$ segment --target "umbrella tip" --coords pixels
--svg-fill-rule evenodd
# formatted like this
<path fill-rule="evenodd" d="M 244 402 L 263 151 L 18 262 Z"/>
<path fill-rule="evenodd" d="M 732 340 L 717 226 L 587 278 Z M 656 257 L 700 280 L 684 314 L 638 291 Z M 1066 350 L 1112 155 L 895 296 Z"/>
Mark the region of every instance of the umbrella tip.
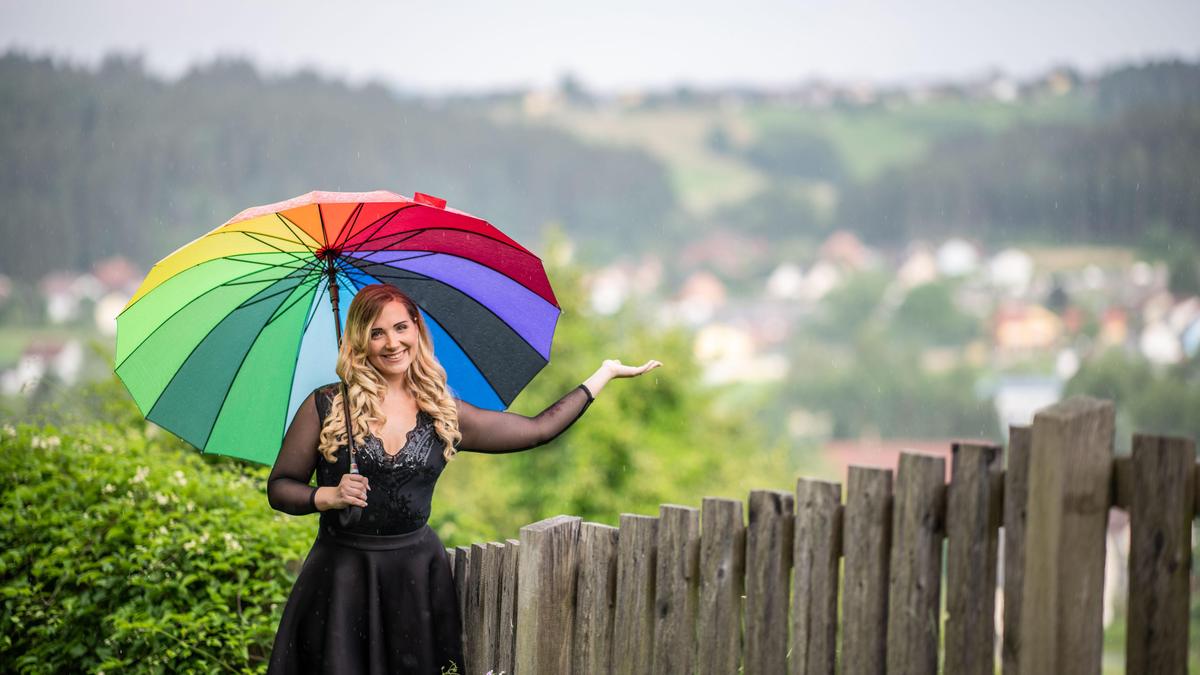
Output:
<path fill-rule="evenodd" d="M 441 209 L 445 208 L 447 204 L 446 200 L 434 196 L 419 192 L 415 192 L 413 198 L 415 202 Z"/>

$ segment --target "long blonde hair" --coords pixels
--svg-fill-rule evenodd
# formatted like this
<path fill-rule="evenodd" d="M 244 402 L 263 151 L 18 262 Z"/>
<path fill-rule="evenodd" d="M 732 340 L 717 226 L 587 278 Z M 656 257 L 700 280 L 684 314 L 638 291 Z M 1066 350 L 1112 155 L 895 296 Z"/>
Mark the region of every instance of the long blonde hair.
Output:
<path fill-rule="evenodd" d="M 427 413 L 433 420 L 437 435 L 444 443 L 443 456 L 449 461 L 456 453 L 455 446 L 461 438 L 458 426 L 457 408 L 446 383 L 446 372 L 433 355 L 432 341 L 427 327 L 414 302 L 396 287 L 386 284 L 373 284 L 361 288 L 350 303 L 335 370 L 348 389 L 355 443 L 361 446 L 372 427 L 381 430 L 387 420 L 380 407 L 388 384 L 367 359 L 371 328 L 388 302 L 397 301 L 405 306 L 418 330 L 419 338 L 407 372 L 407 382 L 420 411 Z M 341 389 L 339 385 L 323 424 L 319 438 L 319 450 L 328 462 L 334 462 L 337 448 L 347 444 Z"/>

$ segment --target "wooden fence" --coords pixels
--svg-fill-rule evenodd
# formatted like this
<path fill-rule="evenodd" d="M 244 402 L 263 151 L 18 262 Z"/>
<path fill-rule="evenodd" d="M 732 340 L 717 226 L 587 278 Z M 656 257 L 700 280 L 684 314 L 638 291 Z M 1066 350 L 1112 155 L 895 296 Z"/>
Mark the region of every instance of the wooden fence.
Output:
<path fill-rule="evenodd" d="M 1038 412 L 1031 427 L 1012 427 L 1006 454 L 994 444 L 955 443 L 948 485 L 943 457 L 903 454 L 897 470 L 851 467 L 844 496 L 841 484 L 800 478 L 794 492 L 751 491 L 745 521 L 742 501 L 706 498 L 699 509 L 664 504 L 658 516 L 622 515 L 618 529 L 561 515 L 521 528 L 519 539 L 451 550 L 464 626 L 466 673 L 556 674 L 783 673 L 996 673 L 997 651 L 1003 673 L 1100 673 L 1102 650 L 1102 605 L 1108 508 L 1126 509 L 1131 521 L 1126 660 L 1127 673 L 1184 673 L 1187 669 L 1192 520 L 1200 513 L 1200 471 L 1193 440 L 1135 434 L 1131 457 L 1114 458 L 1112 403 L 1077 397 Z M 1003 621 L 996 622 L 997 587 L 1002 590 Z M 940 594 L 946 592 L 944 622 Z"/>

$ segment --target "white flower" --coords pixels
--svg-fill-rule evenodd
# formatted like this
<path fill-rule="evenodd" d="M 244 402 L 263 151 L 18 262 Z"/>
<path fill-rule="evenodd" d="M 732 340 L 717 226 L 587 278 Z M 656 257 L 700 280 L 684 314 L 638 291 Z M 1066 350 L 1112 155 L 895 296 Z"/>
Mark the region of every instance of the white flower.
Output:
<path fill-rule="evenodd" d="M 190 551 L 195 548 L 197 544 L 194 540 L 189 540 L 183 543 L 183 547 L 186 551 Z"/>
<path fill-rule="evenodd" d="M 186 511 L 190 513 L 194 511 L 195 507 L 195 503 L 193 501 L 189 500 L 185 505 Z"/>
<path fill-rule="evenodd" d="M 176 483 L 181 486 L 186 486 L 188 481 L 184 473 L 180 470 L 176 470 L 173 475 Z"/>
<path fill-rule="evenodd" d="M 148 467 L 139 466 L 136 471 L 135 476 L 129 481 L 132 483 L 145 483 L 150 471 Z"/>
<path fill-rule="evenodd" d="M 16 436 L 17 432 L 15 428 L 10 424 L 3 424 L 3 434 L 11 438 Z"/>
<path fill-rule="evenodd" d="M 163 506 L 169 504 L 170 500 L 168 496 L 160 492 L 154 493 L 154 498 L 158 505 Z"/>
<path fill-rule="evenodd" d="M 52 436 L 45 439 L 45 447 L 50 448 L 56 448 L 60 447 L 61 443 L 61 439 L 57 436 Z"/>
<path fill-rule="evenodd" d="M 158 528 L 158 533 L 165 536 L 169 534 L 169 532 L 166 526 L 164 525 L 163 525 Z"/>
<path fill-rule="evenodd" d="M 116 488 L 111 483 L 107 483 L 102 489 L 102 493 L 106 494 L 110 494 L 115 492 Z"/>
<path fill-rule="evenodd" d="M 236 538 L 230 533 L 223 533 L 223 538 L 228 549 L 235 551 L 239 551 L 243 548 Z"/>

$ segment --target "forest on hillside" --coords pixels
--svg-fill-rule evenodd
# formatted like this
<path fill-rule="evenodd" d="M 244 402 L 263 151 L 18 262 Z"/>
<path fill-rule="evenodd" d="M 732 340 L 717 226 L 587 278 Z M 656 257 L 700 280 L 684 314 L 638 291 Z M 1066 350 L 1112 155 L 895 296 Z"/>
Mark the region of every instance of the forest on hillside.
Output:
<path fill-rule="evenodd" d="M 87 269 L 93 261 L 119 253 L 146 267 L 183 243 L 219 225 L 247 206 L 278 201 L 316 189 L 422 191 L 448 199 L 450 205 L 487 218 L 520 241 L 536 238 L 548 223 L 567 224 L 574 239 L 586 244 L 641 241 L 654 235 L 651 225 L 666 218 L 675 201 L 658 164 L 644 153 L 589 146 L 557 130 L 513 125 L 501 127 L 467 111 L 451 110 L 427 101 L 404 99 L 377 85 L 354 87 L 306 73 L 268 79 L 244 61 L 215 62 L 171 83 L 151 78 L 136 59 L 110 58 L 96 72 L 11 54 L 0 58 L 0 188 L 5 207 L 0 226 L 10 244 L 0 249 L 0 269 L 11 275 L 38 275 L 52 269 Z"/>

